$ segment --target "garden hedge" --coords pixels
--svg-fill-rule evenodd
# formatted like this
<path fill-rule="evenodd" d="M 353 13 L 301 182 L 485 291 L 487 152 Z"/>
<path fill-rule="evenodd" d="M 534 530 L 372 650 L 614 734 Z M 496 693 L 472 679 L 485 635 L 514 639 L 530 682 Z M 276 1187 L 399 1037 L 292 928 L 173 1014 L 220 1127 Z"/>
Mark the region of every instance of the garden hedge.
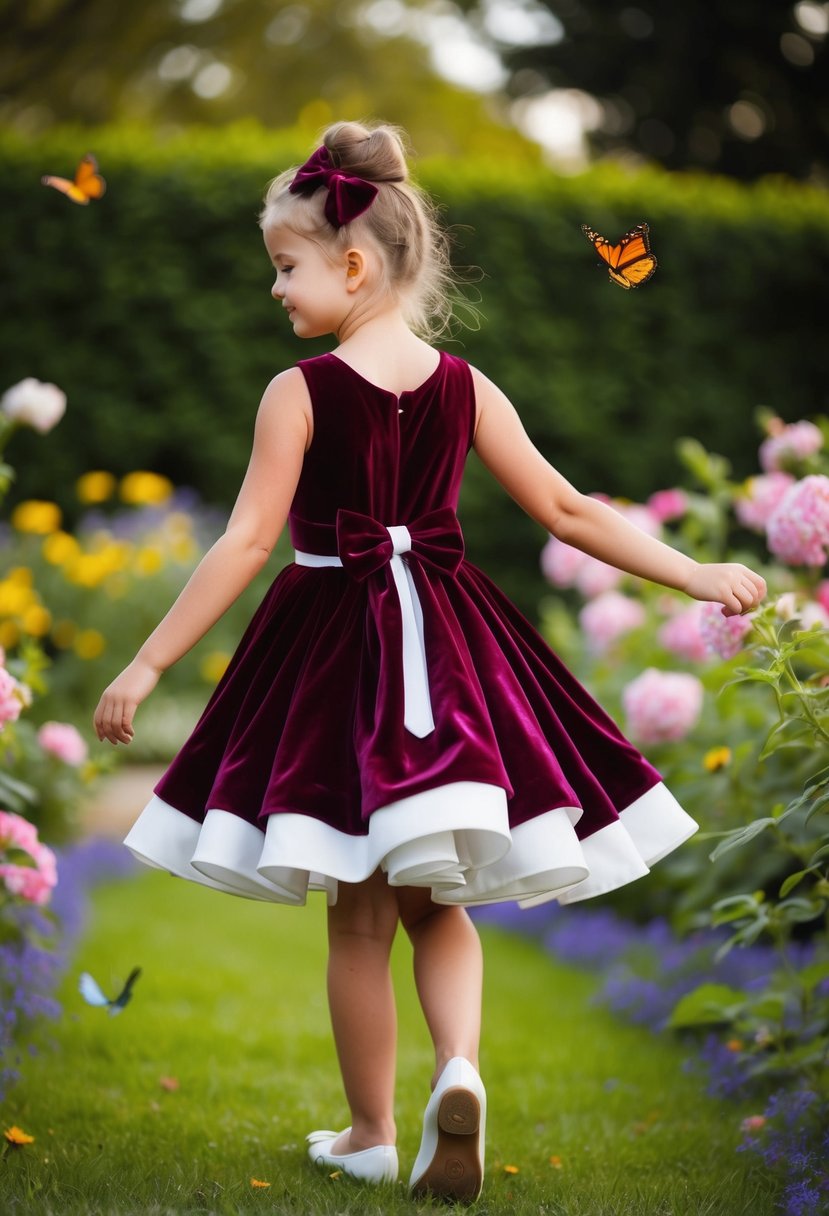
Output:
<path fill-rule="evenodd" d="M 492 377 L 512 398 L 541 451 L 581 488 L 640 499 L 676 477 L 675 440 L 690 433 L 731 458 L 739 476 L 756 465 L 753 413 L 762 403 L 790 420 L 827 409 L 824 326 L 829 244 L 829 209 L 825 193 L 780 179 L 745 187 L 726 180 L 600 166 L 573 178 L 524 164 L 424 161 L 419 171 L 456 233 L 456 262 L 482 267 L 477 293 L 483 322 L 449 345 Z M 245 124 L 166 135 L 130 128 L 58 129 L 32 139 L 0 131 L 2 182 L 0 246 L 8 284 L 0 343 L 5 387 L 28 375 L 58 383 L 68 394 L 70 412 L 48 440 L 27 433 L 15 439 L 16 497 L 52 495 L 72 512 L 74 478 L 88 469 L 153 469 L 223 505 L 232 503 L 247 460 L 255 411 L 264 386 L 278 370 L 325 347 L 298 343 L 269 293 L 273 277 L 255 221 L 268 178 L 309 152 L 304 136 Z M 473 457 L 460 504 L 469 553 L 531 614 L 543 589 L 537 563 L 544 532 L 505 497 Z M 612 285 L 580 231 L 582 221 L 614 238 L 640 220 L 648 220 L 660 267 L 650 284 L 628 293 Z M 43 172 L 70 175 L 81 153 L 93 149 L 109 185 L 104 199 L 82 208 L 39 183 Z"/>

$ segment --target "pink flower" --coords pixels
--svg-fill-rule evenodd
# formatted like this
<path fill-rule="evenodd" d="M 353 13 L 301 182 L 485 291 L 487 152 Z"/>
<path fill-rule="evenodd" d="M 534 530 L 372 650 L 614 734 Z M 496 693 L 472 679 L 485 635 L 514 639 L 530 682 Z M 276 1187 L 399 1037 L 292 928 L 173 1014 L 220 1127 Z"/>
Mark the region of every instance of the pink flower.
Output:
<path fill-rule="evenodd" d="M 658 491 L 651 495 L 647 501 L 646 507 L 656 519 L 662 523 L 682 517 L 687 510 L 688 502 L 686 494 L 680 489 L 675 488 Z"/>
<path fill-rule="evenodd" d="M 767 527 L 767 541 L 770 551 L 788 564 L 818 567 L 826 561 L 829 548 L 829 477 L 822 475 L 810 475 L 791 486 L 769 519 Z"/>
<path fill-rule="evenodd" d="M 745 637 L 752 627 L 751 614 L 727 617 L 723 615 L 722 604 L 709 602 L 701 605 L 700 616 L 700 633 L 709 650 L 724 659 L 733 658 L 742 648 Z"/>
<path fill-rule="evenodd" d="M 743 1119 L 740 1125 L 742 1131 L 747 1132 L 757 1131 L 763 1128 L 767 1121 L 766 1117 L 761 1115 L 751 1115 Z"/>
<path fill-rule="evenodd" d="M 664 672 L 649 668 L 624 688 L 622 698 L 630 734 L 645 744 L 681 740 L 696 723 L 702 710 L 704 690 L 700 681 L 694 676 L 686 673 Z"/>
<path fill-rule="evenodd" d="M 2 732 L 5 723 L 16 720 L 20 715 L 25 703 L 24 691 L 20 684 L 4 667 L 0 667 L 0 732 Z"/>
<path fill-rule="evenodd" d="M 678 612 L 661 626 L 658 636 L 661 645 L 678 656 L 691 662 L 702 662 L 710 658 L 710 652 L 700 630 L 700 619 L 702 604 L 696 603 Z"/>
<path fill-rule="evenodd" d="M 42 905 L 48 902 L 52 888 L 57 884 L 57 867 L 54 853 L 37 839 L 37 831 L 34 825 L 20 816 L 10 812 L 0 811 L 0 879 L 9 893 L 29 902 Z M 18 850 L 28 854 L 33 864 L 21 864 L 6 859 L 10 850 Z"/>
<path fill-rule="evenodd" d="M 584 560 L 578 569 L 575 576 L 575 586 L 585 598 L 591 599 L 604 593 L 613 590 L 619 583 L 623 576 L 620 570 L 589 555 L 583 554 Z"/>
<path fill-rule="evenodd" d="M 829 628 L 829 612 L 818 602 L 812 601 L 806 603 L 798 613 L 799 618 L 804 629 L 807 630 L 817 625 L 824 629 Z"/>
<path fill-rule="evenodd" d="M 55 722 L 47 722 L 38 730 L 37 737 L 42 748 L 67 764 L 77 767 L 86 761 L 88 754 L 88 747 L 85 741 L 75 727 L 70 724 Z"/>
<path fill-rule="evenodd" d="M 829 580 L 823 580 L 817 587 L 815 595 L 816 600 L 829 614 Z"/>
<path fill-rule="evenodd" d="M 573 587 L 576 575 L 586 556 L 582 551 L 564 543 L 551 534 L 541 554 L 541 568 L 546 579 L 555 586 L 563 588 Z"/>
<path fill-rule="evenodd" d="M 765 475 L 761 475 L 749 478 L 743 488 L 743 495 L 737 498 L 734 505 L 738 521 L 745 527 L 758 532 L 764 532 L 771 515 L 780 503 L 786 492 L 795 483 L 795 478 L 789 473 L 775 471 Z"/>
<path fill-rule="evenodd" d="M 795 461 L 800 461 L 819 451 L 823 444 L 823 437 L 819 428 L 813 423 L 806 421 L 801 421 L 778 428 L 762 443 L 759 452 L 760 466 L 766 471 L 778 470 L 786 464 Z"/>
<path fill-rule="evenodd" d="M 589 648 L 595 653 L 600 653 L 606 650 L 615 639 L 644 623 L 646 616 L 645 609 L 641 603 L 615 591 L 606 591 L 591 601 L 579 612 L 579 622 L 587 638 Z"/>

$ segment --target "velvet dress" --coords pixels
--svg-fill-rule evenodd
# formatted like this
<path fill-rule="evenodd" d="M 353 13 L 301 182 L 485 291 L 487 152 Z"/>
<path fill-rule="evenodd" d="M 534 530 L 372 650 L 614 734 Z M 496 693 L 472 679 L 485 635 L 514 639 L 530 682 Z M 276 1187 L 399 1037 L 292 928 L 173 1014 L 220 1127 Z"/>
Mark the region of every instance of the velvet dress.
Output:
<path fill-rule="evenodd" d="M 466 361 L 443 352 L 435 371 L 417 388 L 398 395 L 374 385 L 332 353 L 300 362 L 313 406 L 314 430 L 288 517 L 296 559 L 277 575 L 197 724 L 124 841 L 140 860 L 224 892 L 261 900 L 303 904 L 309 889 L 324 890 L 333 904 L 339 881 L 357 883 L 381 867 L 391 884 L 429 887 L 437 904 L 575 902 L 612 890 L 638 878 L 698 829 L 649 764 L 573 677 L 527 620 L 488 577 L 465 559 L 456 508 L 476 415 L 473 380 Z"/>

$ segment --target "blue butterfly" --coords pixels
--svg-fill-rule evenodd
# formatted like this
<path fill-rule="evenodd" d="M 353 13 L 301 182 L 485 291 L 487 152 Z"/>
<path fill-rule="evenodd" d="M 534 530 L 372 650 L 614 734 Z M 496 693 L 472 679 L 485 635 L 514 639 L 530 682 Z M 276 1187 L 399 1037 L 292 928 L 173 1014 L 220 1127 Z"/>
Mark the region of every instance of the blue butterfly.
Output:
<path fill-rule="evenodd" d="M 89 973 L 83 972 L 79 978 L 79 989 L 86 1002 L 95 1006 L 107 1007 L 110 1015 L 119 1014 L 131 998 L 133 985 L 141 973 L 141 968 L 137 967 L 131 971 L 121 992 L 116 998 L 110 999 L 105 995 L 96 981 Z"/>

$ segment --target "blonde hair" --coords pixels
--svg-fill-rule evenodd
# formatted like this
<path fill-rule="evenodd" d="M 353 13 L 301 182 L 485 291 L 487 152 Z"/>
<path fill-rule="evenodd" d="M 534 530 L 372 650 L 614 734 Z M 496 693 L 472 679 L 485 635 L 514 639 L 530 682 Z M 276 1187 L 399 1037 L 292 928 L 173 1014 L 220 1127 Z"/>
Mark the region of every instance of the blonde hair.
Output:
<path fill-rule="evenodd" d="M 452 298 L 457 289 L 450 262 L 448 236 L 439 223 L 435 207 L 427 195 L 410 180 L 406 154 L 400 130 L 385 124 L 370 127 L 356 122 L 340 122 L 328 127 L 321 138 L 335 168 L 376 185 L 379 191 L 367 210 L 349 223 L 337 229 L 326 220 L 323 210 L 327 192 L 322 188 L 307 196 L 288 191 L 298 167 L 283 172 L 269 184 L 258 221 L 263 229 L 279 224 L 333 251 L 344 251 L 368 236 L 381 255 L 385 287 L 396 295 L 408 324 L 425 339 L 434 339 L 448 331 L 452 314 Z"/>

